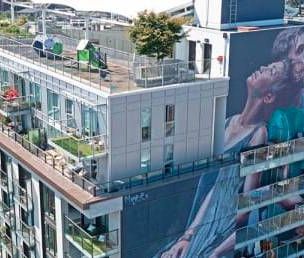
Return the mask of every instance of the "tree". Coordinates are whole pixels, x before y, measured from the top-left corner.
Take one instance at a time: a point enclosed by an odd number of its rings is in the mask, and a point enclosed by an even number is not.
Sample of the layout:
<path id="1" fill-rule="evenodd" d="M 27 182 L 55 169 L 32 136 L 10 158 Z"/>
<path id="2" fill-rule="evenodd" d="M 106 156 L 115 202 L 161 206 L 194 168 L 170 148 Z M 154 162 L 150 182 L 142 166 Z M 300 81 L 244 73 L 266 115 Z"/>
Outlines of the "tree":
<path id="1" fill-rule="evenodd" d="M 130 37 L 131 41 L 135 44 L 136 51 L 142 55 L 146 55 L 150 57 L 156 57 L 158 61 L 168 56 L 172 55 L 174 46 L 179 41 L 186 36 L 186 33 L 182 32 L 182 26 L 189 21 L 185 18 L 178 18 L 170 17 L 168 14 L 164 13 L 157 14 L 153 12 L 144 11 L 138 14 L 138 18 L 134 19 L 134 26 L 130 30 Z"/>

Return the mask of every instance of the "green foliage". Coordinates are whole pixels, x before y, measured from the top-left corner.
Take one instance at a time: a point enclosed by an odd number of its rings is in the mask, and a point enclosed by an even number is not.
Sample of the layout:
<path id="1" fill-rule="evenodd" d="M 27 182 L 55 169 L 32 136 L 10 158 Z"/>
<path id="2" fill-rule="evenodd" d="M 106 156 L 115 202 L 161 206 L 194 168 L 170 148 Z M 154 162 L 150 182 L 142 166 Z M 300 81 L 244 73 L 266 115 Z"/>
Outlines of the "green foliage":
<path id="1" fill-rule="evenodd" d="M 164 13 L 157 14 L 153 12 L 144 11 L 144 12 L 139 13 L 138 18 L 134 20 L 134 26 L 130 30 L 130 39 L 135 45 L 136 50 L 139 54 L 157 58 L 157 60 L 161 60 L 166 57 L 172 55 L 174 46 L 174 45 L 187 35 L 182 32 L 182 25 L 188 22 L 188 20 L 184 18 L 171 18 L 168 14 Z"/>
<path id="2" fill-rule="evenodd" d="M 20 29 L 17 25 L 13 24 L 11 25 L 10 25 L 4 28 L 4 32 L 10 34 L 20 34 L 21 30 Z"/>

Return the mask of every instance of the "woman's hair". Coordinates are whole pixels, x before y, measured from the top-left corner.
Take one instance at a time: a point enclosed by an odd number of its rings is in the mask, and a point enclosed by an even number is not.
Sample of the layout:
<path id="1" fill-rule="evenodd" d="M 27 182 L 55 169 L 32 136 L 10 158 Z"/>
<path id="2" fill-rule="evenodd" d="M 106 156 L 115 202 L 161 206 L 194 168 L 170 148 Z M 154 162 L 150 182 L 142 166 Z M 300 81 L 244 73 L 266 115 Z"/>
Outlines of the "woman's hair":
<path id="1" fill-rule="evenodd" d="M 296 38 L 304 33 L 304 25 L 303 27 L 295 28 L 290 28 L 286 29 L 279 33 L 275 40 L 273 44 L 272 53 L 274 60 L 281 60 L 286 59 L 291 48 L 295 46 L 295 42 Z"/>

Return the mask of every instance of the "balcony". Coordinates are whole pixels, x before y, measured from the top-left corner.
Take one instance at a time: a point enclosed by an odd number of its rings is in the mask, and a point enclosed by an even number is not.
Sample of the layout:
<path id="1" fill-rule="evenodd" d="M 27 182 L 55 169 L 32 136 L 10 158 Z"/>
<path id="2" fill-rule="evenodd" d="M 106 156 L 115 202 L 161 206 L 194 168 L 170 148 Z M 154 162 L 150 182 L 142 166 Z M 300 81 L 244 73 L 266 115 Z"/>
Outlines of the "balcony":
<path id="1" fill-rule="evenodd" d="M 267 170 L 288 164 L 303 160 L 304 156 L 304 136 L 303 138 L 299 138 L 289 141 L 260 148 L 248 151 L 241 153 L 240 158 L 241 163 L 240 172 L 240 176 L 245 176 Z"/>
<path id="2" fill-rule="evenodd" d="M 72 159 L 77 160 L 84 158 L 92 158 L 97 156 L 103 153 L 106 153 L 105 140 L 105 136 L 99 136 L 82 139 L 72 135 L 68 136 L 54 138 L 50 140 L 49 141 L 51 146 L 58 148 L 64 152 L 67 153 L 68 156 L 72 156 Z"/>
<path id="3" fill-rule="evenodd" d="M 16 231 L 18 235 L 20 235 L 30 248 L 35 246 L 36 239 L 35 238 L 35 230 L 33 226 L 30 226 L 28 225 L 24 222 L 20 220 L 19 224 Z"/>
<path id="4" fill-rule="evenodd" d="M 301 238 L 295 239 L 287 241 L 284 242 L 287 242 L 283 245 L 279 246 L 264 253 L 264 256 L 260 256 L 263 257 L 276 257 L 293 258 L 297 258 L 302 256 L 303 254 L 304 256 L 304 239 L 303 237 Z"/>
<path id="5" fill-rule="evenodd" d="M 11 238 L 5 234 L 2 234 L 0 237 L 0 242 L 2 246 L 3 249 L 12 257 L 17 257 L 18 253 L 18 249 L 13 243 Z"/>
<path id="6" fill-rule="evenodd" d="M 304 194 L 304 175 L 296 177 L 282 181 L 276 183 L 271 185 L 245 193 L 239 194 L 239 201 L 238 212 L 241 213 L 247 212 L 252 210 L 257 209 L 262 207 L 288 198 L 297 195 Z"/>
<path id="7" fill-rule="evenodd" d="M 0 112 L 3 116 L 8 117 L 16 116 L 19 115 L 28 114 L 30 111 L 31 105 L 30 101 L 30 97 L 18 97 L 18 95 L 14 96 L 11 96 L 5 95 L 9 93 L 3 93 L 5 94 L 4 96 L 0 94 Z"/>
<path id="8" fill-rule="evenodd" d="M 27 191 L 27 190 L 20 186 L 21 185 L 15 184 L 14 185 L 14 200 L 20 204 L 26 211 L 31 211 L 33 208 L 33 204 L 32 199 L 30 195 Z"/>
<path id="9" fill-rule="evenodd" d="M 8 192 L 9 190 L 9 182 L 7 173 L 0 169 L 0 186 L 4 191 Z"/>
<path id="10" fill-rule="evenodd" d="M 118 230 L 116 230 L 109 232 L 96 231 L 94 232 L 88 230 L 83 227 L 80 222 L 74 221 L 67 217 L 65 217 L 65 236 L 67 240 L 71 243 L 78 249 L 87 257 L 98 258 L 109 256 L 118 252 Z"/>
<path id="11" fill-rule="evenodd" d="M 297 227 L 304 225 L 304 205 L 299 207 L 294 209 L 295 210 L 290 211 L 260 222 L 257 224 L 249 225 L 245 227 L 238 229 L 236 236 L 236 249 L 242 248 L 250 244 L 282 233 Z"/>
<path id="12" fill-rule="evenodd" d="M 14 225 L 14 222 L 13 224 L 15 217 L 14 207 L 13 205 L 9 205 L 5 203 L 3 202 L 4 201 L 0 202 L 0 217 L 2 217 L 2 219 L 10 225 Z"/>

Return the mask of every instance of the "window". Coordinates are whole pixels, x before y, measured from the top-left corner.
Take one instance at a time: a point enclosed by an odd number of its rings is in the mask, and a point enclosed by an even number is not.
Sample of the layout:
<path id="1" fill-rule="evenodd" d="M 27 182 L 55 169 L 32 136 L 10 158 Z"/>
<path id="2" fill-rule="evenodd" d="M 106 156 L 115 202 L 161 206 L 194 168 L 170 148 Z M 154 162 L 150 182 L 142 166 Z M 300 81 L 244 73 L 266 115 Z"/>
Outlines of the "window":
<path id="1" fill-rule="evenodd" d="M 53 119 L 55 120 L 59 120 L 59 110 L 60 112 L 59 105 L 59 98 L 58 94 L 48 89 L 47 92 L 47 98 L 48 112 L 48 116 Z"/>
<path id="2" fill-rule="evenodd" d="M 172 162 L 173 160 L 173 148 L 174 150 L 173 144 L 166 144 L 165 147 L 164 156 L 164 160 L 165 164 L 169 162 Z"/>
<path id="3" fill-rule="evenodd" d="M 35 103 L 35 108 L 41 111 L 41 98 L 40 85 L 36 83 L 30 83 L 30 88 L 31 102 L 34 103 Z"/>
<path id="4" fill-rule="evenodd" d="M 0 68 L 0 82 L 1 86 L 7 86 L 8 82 L 9 82 L 8 77 L 8 71 L 5 70 Z"/>
<path id="5" fill-rule="evenodd" d="M 47 253 L 54 257 L 56 257 L 57 253 L 57 244 L 56 231 L 52 226 L 47 223 L 45 223 L 45 232 L 44 236 L 45 248 Z"/>
<path id="6" fill-rule="evenodd" d="M 43 185 L 42 184 L 42 189 L 43 189 L 42 193 L 43 199 L 43 210 L 45 215 L 52 220 L 55 221 L 56 217 L 55 216 L 55 196 L 54 192 L 50 190 L 50 189 Z"/>
<path id="7" fill-rule="evenodd" d="M 26 96 L 25 84 L 25 80 L 21 77 L 15 74 L 14 75 L 14 83 L 15 87 L 17 90 L 19 94 L 19 96 Z"/>
<path id="8" fill-rule="evenodd" d="M 141 112 L 141 132 L 142 142 L 151 140 L 151 108 L 144 108 Z"/>
<path id="9" fill-rule="evenodd" d="M 166 130 L 165 128 L 166 137 L 175 135 L 174 134 L 175 128 L 175 106 L 171 104 L 170 105 L 166 105 L 166 118 L 165 116 Z"/>
<path id="10" fill-rule="evenodd" d="M 165 145 L 164 154 L 164 162 L 165 174 L 170 174 L 172 173 L 173 165 L 174 148 L 173 144 L 167 144 Z"/>
<path id="11" fill-rule="evenodd" d="M 95 110 L 92 108 L 86 106 L 82 106 L 82 121 L 83 133 L 87 136 L 94 136 L 98 135 L 98 118 L 96 110 Z"/>
<path id="12" fill-rule="evenodd" d="M 74 104 L 72 100 L 68 99 L 66 99 L 65 102 L 65 107 L 67 119 L 67 126 L 71 128 L 76 128 L 76 125 L 74 117 Z"/>
<path id="13" fill-rule="evenodd" d="M 146 173 L 150 172 L 151 160 L 151 156 L 150 149 L 142 149 L 141 152 L 141 171 L 142 173 Z"/>

